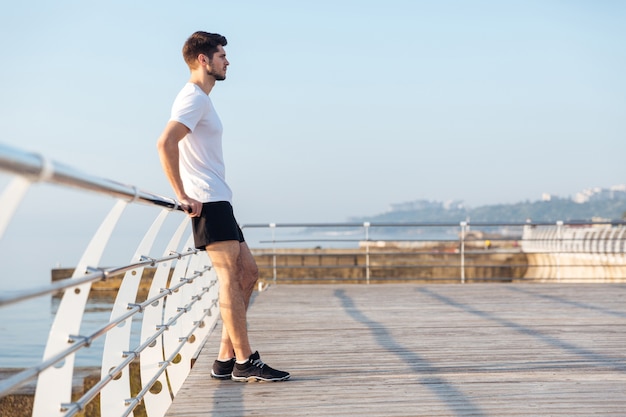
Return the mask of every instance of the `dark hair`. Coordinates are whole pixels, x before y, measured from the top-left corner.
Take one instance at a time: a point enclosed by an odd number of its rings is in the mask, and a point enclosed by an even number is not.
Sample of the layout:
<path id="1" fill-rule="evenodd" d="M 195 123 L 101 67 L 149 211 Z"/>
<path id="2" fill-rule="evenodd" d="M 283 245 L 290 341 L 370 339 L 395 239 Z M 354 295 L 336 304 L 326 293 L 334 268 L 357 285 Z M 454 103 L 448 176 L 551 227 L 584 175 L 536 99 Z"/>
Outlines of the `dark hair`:
<path id="1" fill-rule="evenodd" d="M 201 31 L 197 31 L 190 36 L 186 41 L 183 47 L 182 53 L 185 61 L 189 67 L 194 67 L 198 55 L 202 54 L 206 55 L 210 60 L 217 51 L 219 45 L 224 46 L 228 45 L 225 37 L 219 34 Z"/>

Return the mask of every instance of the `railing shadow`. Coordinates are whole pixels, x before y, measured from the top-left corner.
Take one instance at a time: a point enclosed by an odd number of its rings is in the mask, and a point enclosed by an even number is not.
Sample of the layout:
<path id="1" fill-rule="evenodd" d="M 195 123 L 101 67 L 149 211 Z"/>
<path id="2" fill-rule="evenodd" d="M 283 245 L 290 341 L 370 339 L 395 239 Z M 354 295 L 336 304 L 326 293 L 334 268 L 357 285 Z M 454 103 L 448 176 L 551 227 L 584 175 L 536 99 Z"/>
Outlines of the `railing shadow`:
<path id="1" fill-rule="evenodd" d="M 622 318 L 626 318 L 626 313 L 624 312 L 612 310 L 606 308 L 593 305 L 576 301 L 569 300 L 562 297 L 547 294 L 537 293 L 533 291 L 516 286 L 514 287 L 505 287 L 509 291 L 525 294 L 533 297 L 540 298 L 553 302 L 571 306 L 584 310 L 588 310 L 611 316 Z M 615 285 L 616 290 L 625 290 L 626 286 L 622 285 Z"/>
<path id="2" fill-rule="evenodd" d="M 538 327 L 529 327 L 497 316 L 489 312 L 480 310 L 469 305 L 455 300 L 439 293 L 430 288 L 419 288 L 415 290 L 423 295 L 430 297 L 440 302 L 482 319 L 510 329 L 522 335 L 534 338 L 552 347 L 580 357 L 585 363 L 591 363 L 598 367 L 626 373 L 626 364 L 619 359 L 611 357 L 560 339 L 544 333 Z"/>
<path id="3" fill-rule="evenodd" d="M 417 353 L 405 347 L 391 335 L 384 325 L 371 319 L 355 305 L 354 301 L 342 290 L 337 290 L 333 293 L 340 301 L 345 312 L 356 321 L 366 326 L 380 346 L 390 353 L 397 356 L 407 364 L 407 368 L 417 375 L 421 384 L 441 399 L 443 403 L 447 405 L 453 415 L 460 416 L 470 415 L 475 416 L 487 416 L 486 412 L 449 381 L 433 374 L 441 370 Z"/>

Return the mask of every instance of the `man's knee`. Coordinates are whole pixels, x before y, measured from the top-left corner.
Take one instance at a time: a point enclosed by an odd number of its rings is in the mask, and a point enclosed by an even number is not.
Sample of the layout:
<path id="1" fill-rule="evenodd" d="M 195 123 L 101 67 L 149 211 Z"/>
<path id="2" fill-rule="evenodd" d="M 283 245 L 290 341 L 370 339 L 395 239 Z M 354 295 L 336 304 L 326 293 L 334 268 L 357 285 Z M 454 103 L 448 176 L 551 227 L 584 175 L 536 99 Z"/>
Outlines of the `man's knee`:
<path id="1" fill-rule="evenodd" d="M 246 276 L 253 277 L 255 280 L 258 279 L 259 271 L 258 267 L 256 263 L 257 262 L 249 262 L 244 265 L 244 271 L 243 271 Z"/>
<path id="2" fill-rule="evenodd" d="M 255 286 L 258 280 L 259 276 L 259 270 L 255 262 L 247 262 L 242 259 L 239 264 L 239 274 L 241 278 L 241 284 L 244 291 L 251 291 Z"/>
<path id="3" fill-rule="evenodd" d="M 255 286 L 257 282 L 259 277 L 259 270 L 256 264 L 252 264 L 254 265 L 249 266 L 245 272 L 244 273 L 244 278 L 246 282 L 249 287 Z"/>
<path id="4" fill-rule="evenodd" d="M 254 286 L 258 280 L 259 276 L 259 270 L 254 257 L 245 243 L 241 245 L 240 260 L 239 258 L 241 273 L 245 282 L 249 286 Z"/>

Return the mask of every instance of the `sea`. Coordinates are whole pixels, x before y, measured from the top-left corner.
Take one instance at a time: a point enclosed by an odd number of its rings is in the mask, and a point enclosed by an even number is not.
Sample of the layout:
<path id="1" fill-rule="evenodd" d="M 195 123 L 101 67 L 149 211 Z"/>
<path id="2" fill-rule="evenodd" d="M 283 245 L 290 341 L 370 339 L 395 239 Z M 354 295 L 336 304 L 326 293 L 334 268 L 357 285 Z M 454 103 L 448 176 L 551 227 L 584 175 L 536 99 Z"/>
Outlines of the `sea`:
<path id="1" fill-rule="evenodd" d="M 6 307 L 0 311 L 0 333 L 1 337 L 0 358 L 0 368 L 25 368 L 37 365 L 42 361 L 48 335 L 60 302 L 60 297 L 45 296 L 32 300 Z M 80 331 L 80 335 L 90 335 L 110 321 L 110 316 L 114 300 L 111 296 L 90 298 L 84 313 Z M 75 358 L 75 367 L 99 367 L 102 357 L 105 335 L 94 341 L 88 348 L 84 348 L 78 351 Z M 133 319 L 131 330 L 131 347 L 139 345 L 141 313 L 138 313 Z"/>

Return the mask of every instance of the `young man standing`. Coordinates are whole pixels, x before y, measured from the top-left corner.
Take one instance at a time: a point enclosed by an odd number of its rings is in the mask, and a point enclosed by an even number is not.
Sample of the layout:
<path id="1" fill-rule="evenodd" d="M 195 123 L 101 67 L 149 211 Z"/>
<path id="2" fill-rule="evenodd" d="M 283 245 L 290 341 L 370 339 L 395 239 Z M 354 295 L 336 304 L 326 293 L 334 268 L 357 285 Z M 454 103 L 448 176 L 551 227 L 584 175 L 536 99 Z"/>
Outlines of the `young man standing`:
<path id="1" fill-rule="evenodd" d="M 228 62 L 224 48 L 227 44 L 226 38 L 221 35 L 198 31 L 189 37 L 183 46 L 183 57 L 190 70 L 190 79 L 177 96 L 172 107 L 171 117 L 157 143 L 158 152 L 165 173 L 180 203 L 192 218 L 194 239 L 196 248 L 206 250 L 211 259 L 219 280 L 219 302 L 223 325 L 223 330 L 218 357 L 213 366 L 211 374 L 214 378 L 238 381 L 283 381 L 291 377 L 289 373 L 273 369 L 262 362 L 258 352 L 253 353 L 248 339 L 246 314 L 252 292 L 258 277 L 258 270 L 254 259 L 233 214 L 231 190 L 225 180 L 225 170 L 222 152 L 222 124 L 208 96 L 216 82 L 225 79 Z"/>

